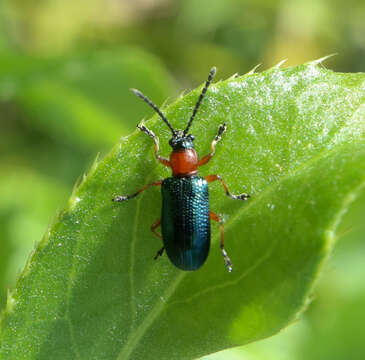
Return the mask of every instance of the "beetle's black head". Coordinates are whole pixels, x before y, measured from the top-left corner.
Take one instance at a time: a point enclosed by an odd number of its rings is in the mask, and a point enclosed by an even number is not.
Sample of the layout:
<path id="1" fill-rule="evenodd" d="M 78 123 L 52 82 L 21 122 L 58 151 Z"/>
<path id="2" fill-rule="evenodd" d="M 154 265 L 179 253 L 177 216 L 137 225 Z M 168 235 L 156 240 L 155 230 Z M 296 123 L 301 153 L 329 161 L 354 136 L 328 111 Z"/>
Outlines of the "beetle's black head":
<path id="1" fill-rule="evenodd" d="M 170 139 L 169 144 L 173 149 L 174 150 L 178 150 L 189 149 L 194 148 L 194 143 L 193 145 L 194 137 L 194 136 L 190 134 L 186 135 L 185 136 L 183 131 L 176 131 L 176 134 Z"/>

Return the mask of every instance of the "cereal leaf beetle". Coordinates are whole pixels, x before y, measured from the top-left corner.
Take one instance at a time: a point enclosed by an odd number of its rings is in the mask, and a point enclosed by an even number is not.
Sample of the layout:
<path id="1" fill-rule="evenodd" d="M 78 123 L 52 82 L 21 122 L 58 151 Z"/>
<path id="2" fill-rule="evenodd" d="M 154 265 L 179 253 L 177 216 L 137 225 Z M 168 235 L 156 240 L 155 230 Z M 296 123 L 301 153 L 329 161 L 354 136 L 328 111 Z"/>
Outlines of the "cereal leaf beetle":
<path id="1" fill-rule="evenodd" d="M 162 198 L 162 216 L 152 224 L 151 231 L 163 241 L 163 247 L 156 253 L 155 260 L 166 251 L 168 257 L 173 264 L 180 269 L 189 271 L 196 270 L 202 266 L 206 260 L 210 250 L 210 220 L 218 222 L 220 229 L 220 248 L 228 271 L 232 272 L 232 264 L 224 248 L 224 233 L 222 221 L 218 215 L 210 210 L 209 203 L 208 183 L 218 180 L 221 182 L 227 195 L 233 199 L 246 200 L 250 197 L 248 194 L 232 195 L 220 175 L 209 175 L 204 178 L 198 175 L 198 167 L 207 164 L 215 153 L 216 144 L 221 140 L 222 135 L 226 130 L 226 122 L 219 126 L 217 134 L 211 144 L 211 153 L 199 159 L 193 144 L 194 136 L 187 133 L 196 115 L 200 105 L 216 72 L 217 68 L 213 67 L 210 72 L 208 78 L 196 103 L 193 111 L 185 130 L 175 130 L 157 106 L 137 89 L 130 90 L 144 101 L 156 111 L 172 132 L 172 137 L 168 144 L 173 148 L 169 159 L 159 156 L 159 138 L 143 124 L 136 127 L 153 139 L 155 156 L 158 161 L 172 170 L 172 177 L 145 185 L 133 195 L 117 196 L 112 201 L 122 202 L 133 198 L 151 186 L 161 186 Z M 160 225 L 162 229 L 162 235 L 155 231 Z"/>

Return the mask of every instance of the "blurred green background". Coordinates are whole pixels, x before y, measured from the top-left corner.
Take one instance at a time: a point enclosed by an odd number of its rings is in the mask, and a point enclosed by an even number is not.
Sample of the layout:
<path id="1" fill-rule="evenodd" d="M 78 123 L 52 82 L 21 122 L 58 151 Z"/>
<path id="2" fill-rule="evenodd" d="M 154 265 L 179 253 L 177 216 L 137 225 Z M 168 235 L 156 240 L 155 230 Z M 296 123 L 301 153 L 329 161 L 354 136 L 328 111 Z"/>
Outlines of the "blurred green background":
<path id="1" fill-rule="evenodd" d="M 326 62 L 326 66 L 340 72 L 356 72 L 365 70 L 365 2 L 361 0 L 309 0 L 305 1 L 293 0 L 202 0 L 198 1 L 146 0 L 129 1 L 125 0 L 3 0 L 0 4 L 0 284 L 0 307 L 5 305 L 7 288 L 12 287 L 32 248 L 42 237 L 53 215 L 65 205 L 77 178 L 89 168 L 97 153 L 105 154 L 121 136 L 129 134 L 142 118 L 147 118 L 153 113 L 129 92 L 130 87 L 140 88 L 158 104 L 171 100 L 183 91 L 204 82 L 211 65 L 218 66 L 218 80 L 236 73 L 244 74 L 260 62 L 263 70 L 287 58 L 287 65 L 295 65 L 333 53 L 339 54 Z M 359 199 L 344 222 L 341 241 L 328 263 L 307 311 L 300 320 L 277 336 L 245 347 L 213 355 L 210 359 L 316 359 L 320 360 L 364 359 L 365 287 L 364 275 L 365 265 L 364 227 L 355 226 L 364 212 L 365 199 Z"/>

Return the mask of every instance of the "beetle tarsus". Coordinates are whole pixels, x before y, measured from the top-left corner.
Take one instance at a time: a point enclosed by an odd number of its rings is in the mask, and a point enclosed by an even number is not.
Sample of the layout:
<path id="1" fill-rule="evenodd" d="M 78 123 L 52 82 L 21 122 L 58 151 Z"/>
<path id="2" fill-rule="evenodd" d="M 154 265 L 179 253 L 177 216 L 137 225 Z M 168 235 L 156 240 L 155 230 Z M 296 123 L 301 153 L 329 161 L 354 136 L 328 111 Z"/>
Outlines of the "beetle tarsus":
<path id="1" fill-rule="evenodd" d="M 198 166 L 200 166 L 204 165 L 209 162 L 212 157 L 213 157 L 215 153 L 215 149 L 216 145 L 221 139 L 224 132 L 226 131 L 227 127 L 226 123 L 222 123 L 224 124 L 219 125 L 218 131 L 214 139 L 211 144 L 211 152 L 207 155 L 200 159 L 198 163 Z"/>
<path id="2" fill-rule="evenodd" d="M 220 175 L 209 175 L 205 177 L 205 180 L 209 183 L 217 180 L 220 181 L 223 186 L 227 196 L 228 196 L 233 199 L 240 200 L 248 200 L 248 198 L 252 197 L 248 194 L 244 193 L 237 195 L 231 194 L 231 193 L 228 188 L 228 187 L 223 180 Z"/>
<path id="3" fill-rule="evenodd" d="M 249 194 L 243 193 L 239 195 L 226 194 L 228 195 L 234 199 L 243 200 L 243 201 L 248 200 L 251 196 Z"/>
<path id="4" fill-rule="evenodd" d="M 158 161 L 164 165 L 169 167 L 171 166 L 169 160 L 159 155 L 159 141 L 158 137 L 154 134 L 154 132 L 149 129 L 142 123 L 142 124 L 137 125 L 137 128 L 144 133 L 153 139 L 154 141 L 155 146 L 154 147 L 155 156 Z"/>
<path id="5" fill-rule="evenodd" d="M 162 256 L 165 249 L 163 246 L 159 251 L 158 250 L 155 256 L 154 255 L 154 260 L 156 260 L 161 256 Z"/>
<path id="6" fill-rule="evenodd" d="M 134 198 L 142 192 L 147 189 L 151 186 L 161 186 L 162 182 L 162 180 L 158 180 L 160 181 L 153 182 L 144 186 L 135 193 L 130 195 L 123 196 L 121 195 L 117 196 L 112 199 L 113 202 L 122 202 Z"/>
<path id="7" fill-rule="evenodd" d="M 222 254 L 224 258 L 225 265 L 227 268 L 228 272 L 232 272 L 233 268 L 232 263 L 230 259 L 227 254 L 227 253 L 224 248 L 221 249 L 222 253 Z"/>
<path id="8" fill-rule="evenodd" d="M 125 201 L 130 199 L 130 196 L 117 196 L 111 200 L 114 202 L 120 202 Z"/>
<path id="9" fill-rule="evenodd" d="M 149 129 L 143 124 L 139 125 L 137 125 L 137 128 L 141 131 L 148 135 L 149 136 L 154 139 L 156 138 L 156 135 Z"/>
<path id="10" fill-rule="evenodd" d="M 218 132 L 214 140 L 216 143 L 220 141 L 223 134 L 227 129 L 227 127 L 226 123 L 224 123 L 220 125 L 218 129 Z"/>

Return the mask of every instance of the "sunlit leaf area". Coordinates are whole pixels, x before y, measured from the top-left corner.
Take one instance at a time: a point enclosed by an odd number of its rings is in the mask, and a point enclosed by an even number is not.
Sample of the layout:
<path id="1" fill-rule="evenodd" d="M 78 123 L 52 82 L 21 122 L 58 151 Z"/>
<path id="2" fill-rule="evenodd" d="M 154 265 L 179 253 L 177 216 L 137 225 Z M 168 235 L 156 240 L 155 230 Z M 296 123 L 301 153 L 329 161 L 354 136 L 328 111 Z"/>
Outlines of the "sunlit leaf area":
<path id="1" fill-rule="evenodd" d="M 256 1 L 248 0 L 206 1 L 46 0 L 37 2 L 5 0 L 0 5 L 0 318 L 0 359 L 121 360 L 125 359 L 278 360 L 364 360 L 365 301 L 364 261 L 365 161 L 365 3 L 361 1 Z M 218 70 L 189 132 L 195 136 L 194 145 L 200 157 L 206 155 L 221 123 L 228 124 L 212 160 L 199 169 L 201 176 L 219 174 L 234 194 L 247 193 L 252 196 L 244 202 L 228 198 L 219 182 L 210 183 L 210 208 L 224 220 L 225 246 L 234 266 L 231 274 L 227 271 L 219 248 L 219 225 L 211 223 L 211 248 L 207 262 L 198 271 L 186 272 L 175 268 L 164 254 L 159 260 L 152 260 L 162 243 L 149 229 L 161 215 L 161 190 L 152 187 L 128 202 L 112 203 L 112 197 L 134 193 L 144 185 L 170 176 L 170 171 L 155 160 L 152 140 L 135 128 L 141 121 L 160 137 L 160 153 L 168 158 L 171 133 L 155 112 L 128 90 L 136 87 L 156 102 L 176 130 L 185 128 L 212 65 Z"/>

